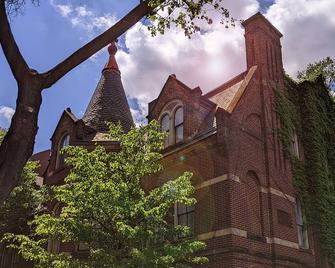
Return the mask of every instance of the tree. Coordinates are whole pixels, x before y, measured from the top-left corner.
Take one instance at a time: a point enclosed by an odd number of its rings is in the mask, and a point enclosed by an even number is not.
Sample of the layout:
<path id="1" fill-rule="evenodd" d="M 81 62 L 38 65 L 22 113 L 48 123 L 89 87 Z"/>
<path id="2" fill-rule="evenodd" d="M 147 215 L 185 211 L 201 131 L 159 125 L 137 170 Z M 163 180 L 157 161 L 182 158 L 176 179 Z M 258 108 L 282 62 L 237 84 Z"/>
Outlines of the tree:
<path id="1" fill-rule="evenodd" d="M 307 68 L 305 70 L 301 71 L 298 72 L 297 77 L 299 81 L 308 80 L 315 81 L 318 76 L 322 75 L 325 81 L 326 86 L 333 92 L 335 93 L 335 59 L 329 58 L 331 57 L 327 57 L 323 59 L 314 63 L 308 64 Z"/>
<path id="2" fill-rule="evenodd" d="M 176 203 L 191 205 L 196 202 L 192 195 L 194 188 L 191 184 L 191 174 L 187 172 L 175 179 L 169 181 L 157 188 L 144 190 L 141 186 L 141 182 L 162 169 L 160 162 L 162 156 L 159 152 L 163 149 L 164 133 L 159 132 L 159 126 L 157 122 L 152 122 L 140 128 L 133 128 L 128 134 L 123 134 L 120 125 L 110 125 L 110 139 L 120 143 L 120 151 L 107 153 L 103 147 L 98 147 L 90 152 L 81 147 L 69 147 L 65 149 L 67 155 L 66 163 L 72 166 L 71 171 L 65 180 L 65 184 L 61 186 L 53 186 L 51 198 L 62 206 L 60 214 L 53 213 L 36 216 L 32 223 L 35 227 L 33 236 L 7 234 L 5 242 L 12 242 L 11 246 L 19 251 L 25 259 L 33 261 L 38 268 L 49 267 L 83 267 L 88 268 L 99 267 L 191 267 L 192 264 L 205 262 L 206 258 L 194 256 L 196 252 L 204 248 L 205 244 L 192 238 L 189 227 L 180 225 L 174 226 L 171 210 Z M 46 251 L 45 244 L 49 239 L 64 242 L 85 243 L 89 249 L 85 258 L 79 258 L 78 256 L 52 253 Z"/>
<path id="3" fill-rule="evenodd" d="M 41 203 L 43 203 L 44 191 L 37 187 L 36 184 L 37 175 L 35 171 L 38 166 L 37 162 L 28 161 L 19 177 L 18 185 L 13 190 L 7 200 L 0 205 L 0 242 L 2 239 L 5 233 L 11 232 L 17 234 L 30 234 L 30 228 L 28 224 L 28 221 L 32 220 L 34 215 L 42 211 Z M 6 265 L 6 259 L 13 257 L 13 252 L 5 250 L 6 244 L 0 243 L 0 249 L 2 253 L 0 256 L 0 262 Z M 0 129 L 0 145 L 5 134 L 5 130 Z"/>
<path id="4" fill-rule="evenodd" d="M 0 148 L 0 203 L 3 202 L 18 182 L 18 177 L 28 159 L 32 154 L 34 145 L 34 141 L 38 128 L 37 124 L 38 116 L 42 100 L 42 91 L 50 87 L 54 84 L 66 74 L 105 46 L 110 42 L 120 36 L 142 18 L 146 16 L 152 20 L 152 23 L 148 25 L 153 35 L 157 33 L 164 33 L 164 29 L 174 25 L 174 26 L 182 28 L 187 36 L 200 30 L 200 26 L 201 21 L 205 21 L 210 24 L 213 21 L 207 13 L 208 5 L 221 16 L 223 23 L 229 23 L 233 24 L 235 20 L 230 20 L 229 13 L 221 4 L 222 0 L 202 0 L 198 1 L 182 0 L 149 0 L 143 1 L 113 26 L 86 44 L 64 60 L 48 71 L 41 73 L 30 68 L 20 51 L 12 33 L 8 19 L 8 13 L 17 12 L 24 3 L 24 0 L 0 0 L 0 41 L 2 49 L 18 86 L 18 92 L 16 109 L 9 129 Z M 32 0 L 32 2 L 38 2 L 38 0 Z"/>
<path id="5" fill-rule="evenodd" d="M 4 203 L 0 204 L 0 241 L 4 234 L 9 232 L 13 232 L 17 234 L 29 234 L 29 227 L 27 221 L 32 220 L 33 216 L 41 210 L 41 205 L 44 199 L 44 190 L 43 190 L 36 186 L 37 175 L 35 171 L 39 164 L 35 161 L 28 161 L 19 177 L 18 185 L 14 188 L 9 197 Z M 0 129 L 0 144 L 5 134 L 4 130 Z"/>

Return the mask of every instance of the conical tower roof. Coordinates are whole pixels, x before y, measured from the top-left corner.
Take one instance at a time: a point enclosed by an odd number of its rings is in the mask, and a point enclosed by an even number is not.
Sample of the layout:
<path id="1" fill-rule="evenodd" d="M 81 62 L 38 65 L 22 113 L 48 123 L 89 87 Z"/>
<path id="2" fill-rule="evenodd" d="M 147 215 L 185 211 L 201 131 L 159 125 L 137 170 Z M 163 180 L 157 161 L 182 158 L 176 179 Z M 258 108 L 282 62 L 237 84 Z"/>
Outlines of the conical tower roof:
<path id="1" fill-rule="evenodd" d="M 121 76 L 115 57 L 117 50 L 117 48 L 114 41 L 108 48 L 109 55 L 109 59 L 102 71 L 102 75 L 83 117 L 83 120 L 86 125 L 94 129 L 98 132 L 104 132 L 108 131 L 107 122 L 121 123 L 123 130 L 127 132 L 134 125 L 126 95 L 121 80 Z"/>

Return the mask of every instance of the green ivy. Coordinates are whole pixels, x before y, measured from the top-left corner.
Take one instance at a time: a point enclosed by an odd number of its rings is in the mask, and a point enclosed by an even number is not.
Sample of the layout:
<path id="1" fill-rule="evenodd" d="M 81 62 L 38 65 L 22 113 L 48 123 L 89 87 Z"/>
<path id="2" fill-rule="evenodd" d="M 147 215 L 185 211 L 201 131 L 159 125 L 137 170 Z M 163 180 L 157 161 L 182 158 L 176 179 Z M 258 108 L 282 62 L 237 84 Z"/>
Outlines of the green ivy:
<path id="1" fill-rule="evenodd" d="M 285 81 L 286 90 L 276 90 L 275 109 L 280 119 L 281 124 L 278 133 L 282 143 L 285 156 L 291 161 L 295 187 L 306 211 L 306 216 L 308 224 L 316 226 L 318 231 L 322 249 L 324 253 L 328 255 L 331 262 L 335 263 L 335 180 L 335 104 L 330 95 L 328 90 L 323 81 L 322 76 L 314 81 L 306 81 L 298 83 L 286 76 Z M 301 160 L 292 154 L 291 149 L 292 136 L 295 132 L 298 136 L 299 140 L 304 149 L 304 160 Z"/>

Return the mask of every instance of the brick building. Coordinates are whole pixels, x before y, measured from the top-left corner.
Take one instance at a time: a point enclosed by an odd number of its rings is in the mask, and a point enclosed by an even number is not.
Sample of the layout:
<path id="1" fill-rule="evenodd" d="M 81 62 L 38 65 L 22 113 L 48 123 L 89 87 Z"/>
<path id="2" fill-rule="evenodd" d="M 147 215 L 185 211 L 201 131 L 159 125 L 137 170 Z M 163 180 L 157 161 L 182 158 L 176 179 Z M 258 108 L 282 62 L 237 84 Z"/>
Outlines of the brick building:
<path id="1" fill-rule="evenodd" d="M 184 84 L 173 75 L 169 76 L 158 97 L 149 104 L 148 121 L 155 119 L 161 122 L 162 130 L 168 131 L 169 135 L 165 142 L 163 165 L 165 169 L 154 178 L 145 180 L 145 186 L 151 188 L 159 185 L 169 178 L 174 177 L 188 170 L 193 172 L 198 203 L 193 207 L 175 206 L 175 224 L 188 224 L 200 240 L 206 241 L 207 248 L 204 253 L 211 261 L 203 267 L 211 268 L 224 267 L 261 268 L 278 267 L 282 268 L 327 267 L 321 255 L 316 237 L 311 229 L 304 225 L 302 211 L 293 186 L 290 163 L 284 158 L 279 139 L 275 130 L 279 125 L 279 120 L 273 108 L 274 88 L 284 89 L 284 79 L 280 39 L 282 35 L 274 26 L 259 13 L 243 22 L 245 33 L 247 67 L 245 71 L 204 95 L 199 87 L 193 89 Z M 62 147 L 69 144 L 94 148 L 98 143 L 111 151 L 117 149 L 117 143 L 103 139 L 107 121 L 120 122 L 126 131 L 134 125 L 122 84 L 120 72 L 115 57 L 116 47 L 113 43 L 109 48 L 110 56 L 97 87 L 82 119 L 78 119 L 69 108 L 64 111 L 51 139 L 52 143 L 49 163 L 44 175 L 44 184 L 61 184 L 68 173 L 68 167 L 64 166 L 64 157 L 58 152 Z M 83 245 L 62 244 L 54 242 L 48 245 L 50 251 L 74 252 L 84 250 Z M 303 150 L 294 136 L 292 144 L 296 154 L 303 159 Z"/>

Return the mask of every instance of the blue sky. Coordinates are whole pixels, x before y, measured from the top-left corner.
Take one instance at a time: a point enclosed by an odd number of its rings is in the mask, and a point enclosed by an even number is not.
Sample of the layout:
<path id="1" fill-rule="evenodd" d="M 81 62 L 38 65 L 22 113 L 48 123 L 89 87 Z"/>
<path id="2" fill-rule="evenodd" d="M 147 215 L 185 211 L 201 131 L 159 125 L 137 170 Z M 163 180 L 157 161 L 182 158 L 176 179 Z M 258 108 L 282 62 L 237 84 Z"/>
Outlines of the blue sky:
<path id="1" fill-rule="evenodd" d="M 221 26 L 214 23 L 213 28 L 208 28 L 206 34 L 196 36 L 190 40 L 183 37 L 181 32 L 175 29 L 163 36 L 151 37 L 143 25 L 139 24 L 121 38 L 117 58 L 122 74 L 123 82 L 136 120 L 140 120 L 146 113 L 146 103 L 156 97 L 169 74 L 176 73 L 178 78 L 191 86 L 200 85 L 204 92 L 222 83 L 245 68 L 243 30 L 239 25 L 234 29 L 226 30 Z M 27 3 L 23 14 L 12 19 L 11 26 L 15 37 L 22 53 L 31 67 L 41 72 L 48 70 L 93 37 L 114 23 L 139 2 L 139 0 L 101 0 L 97 1 L 77 0 L 70 1 L 52 0 L 44 0 L 38 8 Z M 287 71 L 293 75 L 308 63 L 329 56 L 334 57 L 335 21 L 330 11 L 335 9 L 334 0 L 278 0 L 274 2 L 270 0 L 256 1 L 258 0 L 227 0 L 226 2 L 234 17 L 245 19 L 259 10 L 284 34 L 283 43 L 284 64 Z M 44 91 L 43 100 L 39 118 L 39 131 L 36 139 L 35 152 L 49 148 L 51 136 L 62 112 L 66 107 L 70 107 L 78 117 L 82 116 L 98 81 L 103 67 L 108 57 L 105 49 L 73 70 L 51 88 Z M 0 55 L 0 127 L 8 127 L 15 104 L 17 92 L 17 86 L 1 50 Z M 206 62 L 208 71 L 198 70 L 199 61 Z M 176 64 L 176 59 L 186 59 L 181 61 Z"/>

